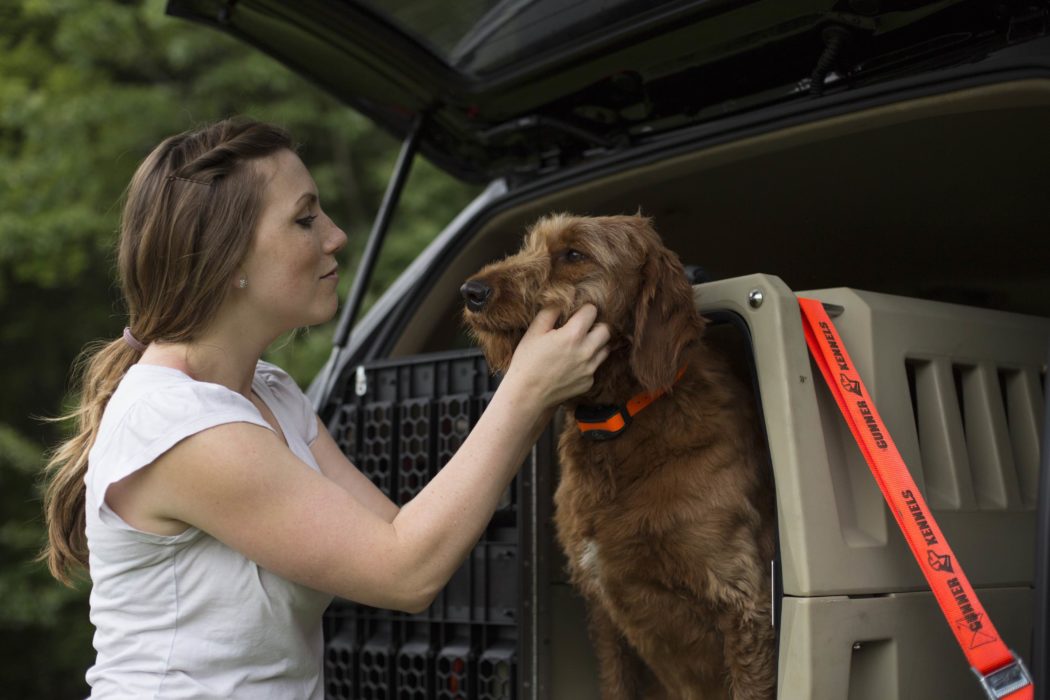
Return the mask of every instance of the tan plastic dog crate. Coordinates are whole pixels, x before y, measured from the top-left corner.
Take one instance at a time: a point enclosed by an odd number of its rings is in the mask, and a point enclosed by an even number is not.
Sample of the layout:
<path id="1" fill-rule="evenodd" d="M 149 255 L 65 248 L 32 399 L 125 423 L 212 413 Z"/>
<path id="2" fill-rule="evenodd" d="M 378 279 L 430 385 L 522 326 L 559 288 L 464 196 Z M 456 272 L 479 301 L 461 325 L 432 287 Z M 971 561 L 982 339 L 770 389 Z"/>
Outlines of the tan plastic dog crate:
<path id="1" fill-rule="evenodd" d="M 983 695 L 900 533 L 830 393 L 808 355 L 795 293 L 775 276 L 753 275 L 696 286 L 695 299 L 701 313 L 730 314 L 749 335 L 777 490 L 782 591 L 780 606 L 778 697 L 787 700 L 980 700 Z M 831 289 L 797 293 L 824 302 L 901 453 L 962 565 L 1007 645 L 1027 660 L 1032 631 L 1036 493 L 1050 319 L 845 289 Z M 556 581 L 550 586 L 550 698 L 597 698 L 598 694 L 582 605 L 566 584 Z"/>

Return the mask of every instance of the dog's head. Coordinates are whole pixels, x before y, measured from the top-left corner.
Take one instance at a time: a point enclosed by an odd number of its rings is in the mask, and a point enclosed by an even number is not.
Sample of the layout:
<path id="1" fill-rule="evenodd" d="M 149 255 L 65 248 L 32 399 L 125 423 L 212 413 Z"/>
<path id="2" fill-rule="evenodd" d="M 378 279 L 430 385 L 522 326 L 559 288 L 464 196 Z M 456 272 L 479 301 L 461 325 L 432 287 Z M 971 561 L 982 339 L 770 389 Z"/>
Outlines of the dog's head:
<path id="1" fill-rule="evenodd" d="M 563 322 L 585 303 L 596 305 L 599 320 L 611 326 L 613 351 L 608 362 L 624 361 L 630 374 L 647 391 L 672 385 L 685 348 L 699 338 L 704 322 L 694 309 L 692 290 L 677 256 L 665 247 L 647 217 L 635 216 L 581 217 L 561 214 L 541 218 L 529 231 L 519 252 L 485 267 L 460 287 L 465 301 L 464 319 L 471 333 L 478 340 L 492 369 L 506 371 L 515 347 L 541 307 L 555 306 Z"/>

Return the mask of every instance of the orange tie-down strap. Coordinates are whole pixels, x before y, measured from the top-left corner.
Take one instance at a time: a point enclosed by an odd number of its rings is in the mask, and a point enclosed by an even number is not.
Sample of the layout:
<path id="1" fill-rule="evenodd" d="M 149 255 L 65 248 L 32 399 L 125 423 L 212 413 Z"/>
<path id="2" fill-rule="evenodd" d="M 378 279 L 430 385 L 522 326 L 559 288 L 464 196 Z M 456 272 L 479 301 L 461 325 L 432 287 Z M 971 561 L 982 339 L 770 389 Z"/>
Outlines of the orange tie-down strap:
<path id="1" fill-rule="evenodd" d="M 1022 661 L 1007 648 L 984 609 L 909 472 L 821 302 L 799 297 L 807 345 L 869 466 L 878 485 L 967 660 L 990 699 L 1032 700 L 1034 689 L 1030 676 Z"/>

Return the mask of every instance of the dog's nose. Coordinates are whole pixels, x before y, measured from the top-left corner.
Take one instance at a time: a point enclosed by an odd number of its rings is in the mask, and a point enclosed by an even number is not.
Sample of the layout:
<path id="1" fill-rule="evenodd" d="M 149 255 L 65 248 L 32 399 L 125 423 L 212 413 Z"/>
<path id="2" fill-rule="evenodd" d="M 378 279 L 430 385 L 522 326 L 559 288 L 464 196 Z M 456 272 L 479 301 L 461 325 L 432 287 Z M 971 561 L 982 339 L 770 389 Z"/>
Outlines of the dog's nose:
<path id="1" fill-rule="evenodd" d="M 492 293 L 492 288 L 484 282 L 474 280 L 470 280 L 461 286 L 460 291 L 461 295 L 464 299 L 468 309 L 474 312 L 481 311 L 484 307 Z"/>

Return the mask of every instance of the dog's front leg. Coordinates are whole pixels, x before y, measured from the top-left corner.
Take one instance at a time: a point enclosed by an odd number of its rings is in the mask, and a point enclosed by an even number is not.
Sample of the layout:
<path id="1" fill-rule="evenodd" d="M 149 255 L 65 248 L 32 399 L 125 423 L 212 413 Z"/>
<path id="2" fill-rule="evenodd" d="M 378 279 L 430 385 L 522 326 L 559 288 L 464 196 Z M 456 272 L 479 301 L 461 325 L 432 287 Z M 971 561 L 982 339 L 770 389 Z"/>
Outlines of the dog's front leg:
<path id="1" fill-rule="evenodd" d="M 590 636 L 598 659 L 601 694 L 603 700 L 641 700 L 652 697 L 646 692 L 651 683 L 652 677 L 649 671 L 601 605 L 592 602 L 590 606 Z"/>
<path id="2" fill-rule="evenodd" d="M 719 625 L 724 638 L 725 657 L 730 676 L 731 696 L 732 700 L 771 700 L 775 697 L 776 681 L 775 634 L 770 622 L 768 609 L 753 609 L 725 611 L 719 617 Z"/>

